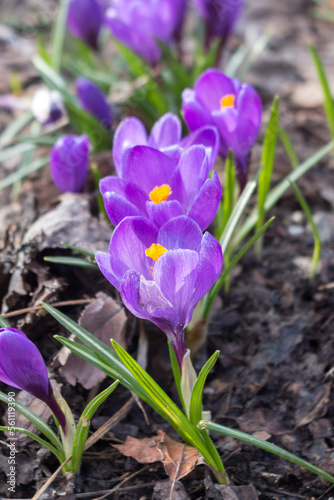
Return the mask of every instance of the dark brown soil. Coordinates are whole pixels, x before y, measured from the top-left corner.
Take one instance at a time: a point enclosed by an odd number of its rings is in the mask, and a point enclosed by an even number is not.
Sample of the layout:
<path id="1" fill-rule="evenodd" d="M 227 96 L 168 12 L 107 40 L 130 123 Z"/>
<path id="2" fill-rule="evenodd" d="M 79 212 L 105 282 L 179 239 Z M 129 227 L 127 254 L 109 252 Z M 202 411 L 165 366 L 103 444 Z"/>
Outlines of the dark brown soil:
<path id="1" fill-rule="evenodd" d="M 215 349 L 220 349 L 219 361 L 210 376 L 205 391 L 205 407 L 211 410 L 214 421 L 265 438 L 334 475 L 333 397 L 334 251 L 334 217 L 332 213 L 334 198 L 333 157 L 328 157 L 310 171 L 299 183 L 317 221 L 323 243 L 321 263 L 313 281 L 309 281 L 308 272 L 313 250 L 312 234 L 291 190 L 271 213 L 277 218 L 266 234 L 262 259 L 258 262 L 250 250 L 233 273 L 230 292 L 222 295 L 210 323 L 208 341 L 197 359 L 198 369 Z M 307 47 L 309 41 L 314 42 L 326 65 L 329 75 L 333 74 L 333 26 L 312 16 L 313 3 L 305 0 L 284 1 L 258 0 L 248 1 L 243 23 L 230 48 L 245 40 L 251 45 L 265 29 L 273 33 L 268 47 L 245 78 L 260 91 L 265 107 L 265 123 L 273 96 L 277 93 L 281 98 L 281 124 L 290 136 L 300 160 L 305 160 L 330 140 L 322 107 L 322 98 Z M 50 303 L 67 302 L 67 306 L 60 309 L 77 321 L 85 305 L 73 305 L 71 301 L 92 299 L 101 291 L 115 297 L 113 289 L 99 273 L 45 263 L 42 256 L 70 253 L 60 249 L 60 238 L 50 226 L 47 234 L 39 232 L 37 238 L 27 232 L 33 223 L 58 205 L 59 197 L 46 168 L 24 180 L 18 201 L 10 202 L 10 190 L 0 192 L 0 249 L 0 296 L 3 301 L 2 313 L 35 307 L 41 299 Z M 112 445 L 122 443 L 128 435 L 140 438 L 153 436 L 161 428 L 177 440 L 176 435 L 161 418 L 145 407 L 146 417 L 135 401 L 123 408 L 132 396 L 119 386 L 94 417 L 91 429 L 94 433 L 117 412 L 121 411 L 119 422 L 85 453 L 80 474 L 75 478 L 58 477 L 44 498 L 97 499 L 110 492 L 108 498 L 133 499 L 169 498 L 167 479 L 162 464 L 142 465 L 120 454 Z M 230 477 L 235 485 L 253 484 L 260 500 L 281 500 L 300 499 L 329 500 L 334 497 L 334 490 L 329 483 L 286 461 L 233 439 L 213 436 Z M 62 387 L 62 392 L 77 418 L 90 399 L 108 384 L 105 379 L 98 388 L 87 390 L 80 385 L 71 386 L 53 359 L 59 350 L 54 334 L 68 334 L 49 316 L 31 311 L 7 317 L 12 326 L 23 329 L 40 349 L 53 377 Z M 63 229 L 68 241 L 74 238 L 77 245 L 93 250 L 106 248 L 111 232 L 106 224 L 96 219 L 95 194 L 92 183 L 84 196 L 68 202 L 73 218 Z M 18 442 L 16 498 L 30 498 L 59 465 L 33 441 Z M 145 323 L 149 348 L 147 359 L 149 372 L 176 401 L 164 335 Z M 5 33 L 0 41 L 5 56 L 0 63 L 4 71 L 16 70 L 27 93 L 36 80 L 36 74 L 18 48 L 18 42 L 25 43 L 24 33 L 12 30 L 19 37 L 13 46 Z M 205 466 L 200 466 L 180 482 L 184 485 L 173 498 L 207 499 L 226 498 L 214 486 L 214 480 Z M 127 324 L 126 341 L 131 354 L 137 355 L 138 345 L 146 347 L 145 341 L 138 342 L 139 323 L 132 317 Z M 8 449 L 3 435 L 0 447 L 0 495 L 9 499 L 6 482 Z M 291 167 L 280 143 L 276 158 L 274 179 L 275 183 L 290 171 Z M 20 16 L 28 7 L 16 2 L 9 6 L 0 6 L 0 11 Z M 111 166 L 111 155 L 107 154 L 96 159 L 106 174 Z M 1 109 L 0 118 L 3 127 L 9 123 L 13 115 Z M 254 149 L 252 171 L 257 168 L 261 150 L 259 146 Z M 9 86 L 2 81 L 1 92 L 9 92 Z M 11 165 L 4 165 L 1 178 L 7 173 Z M 5 419 L 5 408 L 3 404 L 1 410 Z"/>

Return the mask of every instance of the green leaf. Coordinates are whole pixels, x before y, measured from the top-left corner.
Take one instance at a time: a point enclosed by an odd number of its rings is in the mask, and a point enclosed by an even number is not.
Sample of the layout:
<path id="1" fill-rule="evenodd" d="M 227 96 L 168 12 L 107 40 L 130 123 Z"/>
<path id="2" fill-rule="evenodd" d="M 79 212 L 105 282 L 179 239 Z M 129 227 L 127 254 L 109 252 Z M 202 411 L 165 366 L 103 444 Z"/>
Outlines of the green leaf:
<path id="1" fill-rule="evenodd" d="M 91 269 L 98 270 L 98 268 L 97 264 L 88 261 L 77 257 L 65 256 L 45 256 L 43 259 L 44 261 L 52 263 L 64 265 L 81 267 Z"/>
<path id="2" fill-rule="evenodd" d="M 267 221 L 261 229 L 244 245 L 229 263 L 224 271 L 210 290 L 203 300 L 203 319 L 208 317 L 214 300 L 224 282 L 229 276 L 230 272 L 237 263 L 248 250 L 256 241 L 260 237 L 261 237 L 275 218 L 273 217 Z"/>
<path id="3" fill-rule="evenodd" d="M 203 391 L 206 380 L 209 373 L 216 363 L 219 357 L 220 352 L 217 350 L 207 361 L 201 370 L 197 379 L 192 393 L 190 405 L 190 421 L 196 426 L 202 418 L 202 407 Z"/>
<path id="4" fill-rule="evenodd" d="M 10 327 L 9 323 L 1 316 L 0 317 L 0 327 L 3 328 Z"/>
<path id="5" fill-rule="evenodd" d="M 243 432 L 233 429 L 211 422 L 205 421 L 201 421 L 198 425 L 199 428 L 208 430 L 236 439 L 240 440 L 269 452 L 296 464 L 322 477 L 332 483 L 334 483 L 334 477 L 304 460 L 296 456 L 273 444 Z"/>
<path id="6" fill-rule="evenodd" d="M 61 464 L 65 459 L 63 455 L 53 446 L 47 441 L 46 441 L 38 436 L 32 432 L 26 429 L 18 427 L 9 427 L 0 426 L 0 431 L 5 432 L 13 432 L 22 433 L 28 436 L 43 446 L 49 449 L 56 457 Z"/>
<path id="7" fill-rule="evenodd" d="M 275 97 L 271 110 L 270 117 L 265 136 L 261 161 L 261 171 L 258 184 L 258 197 L 257 201 L 258 213 L 258 219 L 256 225 L 256 229 L 259 230 L 263 225 L 265 213 L 264 207 L 267 195 L 270 187 L 274 163 L 279 123 L 279 102 L 278 97 Z M 262 250 L 262 238 L 258 238 L 255 248 L 257 257 L 260 258 Z"/>
<path id="8" fill-rule="evenodd" d="M 53 26 L 52 34 L 51 47 L 52 47 L 51 54 L 51 65 L 54 70 L 58 72 L 60 71 L 63 52 L 64 41 L 66 32 L 68 7 L 69 3 L 69 0 L 61 0 L 59 4 L 58 13 L 56 21 Z"/>
<path id="9" fill-rule="evenodd" d="M 173 373 L 174 379 L 178 393 L 179 398 L 181 403 L 184 410 L 185 412 L 185 407 L 181 389 L 181 374 L 178 362 L 176 357 L 175 352 L 169 340 L 168 341 L 168 346 L 170 359 Z"/>
<path id="10" fill-rule="evenodd" d="M 72 459 L 72 467 L 75 472 L 78 473 L 88 434 L 90 426 L 90 421 L 99 407 L 105 400 L 115 389 L 120 381 L 116 380 L 112 385 L 99 394 L 87 405 L 80 418 L 79 421 L 74 438 L 73 446 Z"/>
<path id="11" fill-rule="evenodd" d="M 319 80 L 321 85 L 324 97 L 324 107 L 328 123 L 329 128 L 334 141 L 334 104 L 332 95 L 327 76 L 324 67 L 320 58 L 316 50 L 312 44 L 309 44 L 309 49 L 315 65 L 318 75 Z"/>
<path id="12" fill-rule="evenodd" d="M 18 170 L 9 175 L 0 181 L 0 190 L 1 190 L 9 186 L 22 179 L 28 175 L 40 169 L 49 163 L 49 155 L 37 159 L 33 161 L 29 164 L 25 165 L 25 167 Z"/>
<path id="13" fill-rule="evenodd" d="M 38 416 L 25 406 L 19 402 L 15 400 L 15 409 L 25 417 L 32 423 L 33 423 L 38 430 L 58 449 L 60 444 L 56 434 L 54 432 L 51 427 Z M 8 404 L 9 404 L 9 400 L 7 395 L 0 391 L 0 400 Z"/>
<path id="14" fill-rule="evenodd" d="M 208 464 L 217 469 L 217 464 L 208 451 L 200 434 L 196 428 L 179 409 L 175 404 L 153 379 L 140 366 L 116 341 L 111 341 L 119 357 L 131 372 L 141 386 L 149 396 L 151 401 L 150 406 L 158 413 L 178 432 L 185 442 L 195 447 L 201 453 Z M 225 471 L 221 463 L 222 472 Z"/>
<path id="15" fill-rule="evenodd" d="M 314 241 L 314 248 L 312 262 L 312 268 L 310 274 L 310 280 L 312 280 L 314 276 L 316 269 L 320 259 L 321 249 L 321 240 L 319 232 L 316 225 L 313 220 L 312 213 L 303 195 L 297 186 L 297 185 L 291 182 L 291 186 L 304 212 L 311 227 L 313 233 Z"/>
<path id="16" fill-rule="evenodd" d="M 4 130 L 0 136 L 0 147 L 2 148 L 11 142 L 19 132 L 29 124 L 33 119 L 33 115 L 31 111 L 27 111 L 21 115 L 15 120 Z"/>
<path id="17" fill-rule="evenodd" d="M 71 250 L 87 256 L 93 259 L 95 259 L 95 254 L 79 247 L 78 247 L 71 245 L 68 244 L 64 242 L 61 242 L 62 245 Z"/>
<path id="18" fill-rule="evenodd" d="M 284 129 L 280 127 L 279 130 L 278 134 L 281 141 L 289 158 L 291 165 L 293 168 L 297 168 L 299 164 L 299 160 L 292 143 L 288 135 Z"/>
<path id="19" fill-rule="evenodd" d="M 17 144 L 4 150 L 0 151 L 0 162 L 3 162 L 8 160 L 16 156 L 18 156 L 30 151 L 34 150 L 35 146 L 34 144 L 26 142 L 27 143 Z"/>
<path id="20" fill-rule="evenodd" d="M 321 161 L 333 149 L 334 143 L 330 142 L 320 150 L 301 164 L 289 174 L 277 185 L 269 192 L 263 207 L 265 212 L 271 209 L 291 186 L 290 182 L 295 182 L 305 174 L 309 170 Z M 255 225 L 258 219 L 258 212 L 256 208 L 246 219 L 236 234 L 233 240 L 233 249 L 237 248 L 239 245 Z"/>
<path id="21" fill-rule="evenodd" d="M 234 203 L 235 183 L 236 171 L 234 155 L 232 150 L 229 150 L 228 155 L 225 162 L 224 190 L 224 194 L 223 199 L 220 204 L 219 211 L 220 215 L 217 219 L 216 230 L 216 238 L 219 240 L 221 237 L 229 219 L 233 209 Z"/>

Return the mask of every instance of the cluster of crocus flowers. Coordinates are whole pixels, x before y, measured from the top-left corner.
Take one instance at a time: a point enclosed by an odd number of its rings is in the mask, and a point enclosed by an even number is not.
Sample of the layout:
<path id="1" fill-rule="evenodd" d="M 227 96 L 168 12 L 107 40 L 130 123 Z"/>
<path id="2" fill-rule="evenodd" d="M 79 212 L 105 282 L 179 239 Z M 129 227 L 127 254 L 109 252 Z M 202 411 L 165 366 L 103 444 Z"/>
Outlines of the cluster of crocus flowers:
<path id="1" fill-rule="evenodd" d="M 3 383 L 27 392 L 47 404 L 57 419 L 63 430 L 64 434 L 66 433 L 66 418 L 55 399 L 52 387 L 48 377 L 47 370 L 43 359 L 38 349 L 27 337 L 22 331 L 14 328 L 7 327 L 5 328 L 0 328 L 0 379 Z"/>
<path id="2" fill-rule="evenodd" d="M 182 96 L 182 110 L 184 118 L 191 132 L 209 124 L 213 125 L 218 129 L 220 140 L 220 152 L 223 158 L 227 157 L 229 149 L 233 151 L 235 158 L 239 183 L 242 190 L 246 182 L 249 158 L 250 152 L 260 130 L 262 115 L 262 106 L 260 98 L 254 88 L 249 85 L 230 78 L 217 69 L 207 69 L 196 82 L 193 89 L 184 89 Z"/>
<path id="3" fill-rule="evenodd" d="M 57 140 L 50 153 L 50 168 L 53 181 L 62 192 L 71 192 L 76 193 L 81 192 L 84 188 L 88 171 L 89 157 L 89 138 L 85 135 L 80 136 L 68 135 Z"/>
<path id="4" fill-rule="evenodd" d="M 158 229 L 155 224 L 143 217 L 127 217 L 121 221 L 112 234 L 108 253 L 96 252 L 96 261 L 102 273 L 115 288 L 120 291 L 124 304 L 135 316 L 152 321 L 166 334 L 174 349 L 180 368 L 185 352 L 184 332 L 191 319 L 194 308 L 198 302 L 209 290 L 219 276 L 222 266 L 222 250 L 218 241 L 207 232 L 203 235 L 200 227 L 189 217 L 181 216 L 169 220 Z"/>

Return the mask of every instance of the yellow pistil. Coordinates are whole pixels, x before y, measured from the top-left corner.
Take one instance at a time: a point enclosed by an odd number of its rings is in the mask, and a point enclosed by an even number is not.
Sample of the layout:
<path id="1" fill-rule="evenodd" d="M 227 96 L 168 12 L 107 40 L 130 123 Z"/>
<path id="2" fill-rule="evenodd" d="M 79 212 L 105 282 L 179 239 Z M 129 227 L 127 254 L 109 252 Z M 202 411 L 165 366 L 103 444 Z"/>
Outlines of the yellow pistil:
<path id="1" fill-rule="evenodd" d="M 150 200 L 154 203 L 161 203 L 162 201 L 166 201 L 168 198 L 172 193 L 170 186 L 168 184 L 164 184 L 160 186 L 157 186 L 150 192 L 149 196 Z"/>
<path id="2" fill-rule="evenodd" d="M 168 250 L 161 245 L 159 244 L 152 244 L 151 247 L 145 250 L 145 254 L 146 256 L 151 258 L 156 262 L 164 253 L 168 251 Z M 152 267 L 151 267 L 152 269 L 154 268 Z"/>
<path id="3" fill-rule="evenodd" d="M 231 94 L 227 94 L 220 99 L 220 109 L 223 109 L 229 107 L 235 108 L 235 95 Z"/>

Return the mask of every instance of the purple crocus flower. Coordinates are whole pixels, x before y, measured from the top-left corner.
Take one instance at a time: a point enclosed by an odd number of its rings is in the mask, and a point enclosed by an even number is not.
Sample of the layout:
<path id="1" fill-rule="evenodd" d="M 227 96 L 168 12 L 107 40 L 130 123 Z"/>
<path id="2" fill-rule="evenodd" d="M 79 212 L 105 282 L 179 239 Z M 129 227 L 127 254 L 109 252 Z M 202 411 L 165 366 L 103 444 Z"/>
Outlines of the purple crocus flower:
<path id="1" fill-rule="evenodd" d="M 165 154 L 153 148 L 146 146 L 136 146 L 127 150 L 122 159 L 122 166 L 121 177 L 111 176 L 103 178 L 100 182 L 100 188 L 107 213 L 111 221 L 115 226 L 128 216 L 144 216 L 149 218 L 159 227 L 171 218 L 181 215 L 186 215 L 195 220 L 202 230 L 206 229 L 213 219 L 217 211 L 221 197 L 221 184 L 215 171 L 208 180 L 209 164 L 207 155 L 204 146 L 193 146 L 184 152 L 178 164 Z"/>
<path id="2" fill-rule="evenodd" d="M 80 76 L 76 81 L 76 89 L 79 100 L 81 105 L 83 109 L 94 116 L 98 121 L 102 123 L 105 128 L 110 128 L 112 124 L 112 118 L 111 109 L 102 91 L 98 87 L 88 80 Z"/>
<path id="3" fill-rule="evenodd" d="M 179 11 L 175 9 L 175 4 L 176 0 L 125 0 L 111 0 L 110 7 L 106 12 L 105 21 L 107 26 L 115 37 L 115 38 L 135 52 L 152 66 L 156 65 L 161 56 L 161 51 L 156 40 L 159 40 L 167 44 L 170 42 L 175 31 L 178 21 L 177 15 Z"/>
<path id="4" fill-rule="evenodd" d="M 81 192 L 84 187 L 87 175 L 89 156 L 89 138 L 85 135 L 80 136 L 68 135 L 57 140 L 50 153 L 50 163 L 51 175 L 53 180 L 59 189 L 63 192 Z"/>
<path id="5" fill-rule="evenodd" d="M 203 236 L 200 228 L 191 218 L 181 216 L 169 220 L 158 230 L 152 222 L 142 217 L 128 217 L 121 222 L 114 231 L 110 242 L 109 253 L 96 252 L 96 261 L 103 275 L 120 292 L 124 304 L 135 316 L 152 321 L 165 333 L 172 344 L 181 369 L 183 357 L 185 353 L 184 332 L 191 319 L 194 308 L 198 302 L 209 290 L 219 276 L 222 266 L 222 250 L 218 241 L 207 232 Z"/>
<path id="6" fill-rule="evenodd" d="M 183 26 L 185 18 L 187 6 L 187 0 L 174 0 L 175 23 L 174 31 L 173 34 L 176 40 L 180 41 Z"/>
<path id="7" fill-rule="evenodd" d="M 207 69 L 199 78 L 192 89 L 184 89 L 182 96 L 182 109 L 185 120 L 191 132 L 205 125 L 213 125 L 217 127 L 220 137 L 220 153 L 225 159 L 229 149 L 232 149 L 236 160 L 237 172 L 240 186 L 242 190 L 246 182 L 250 151 L 258 135 L 261 124 L 262 112 L 262 106 L 260 98 L 254 88 L 247 84 L 242 84 L 237 79 L 232 79 L 215 69 Z"/>
<path id="8" fill-rule="evenodd" d="M 126 150 L 137 145 L 143 145 L 152 147 L 159 150 L 177 162 L 179 161 L 183 152 L 187 149 L 194 145 L 203 145 L 206 149 L 209 159 L 209 164 L 210 170 L 213 168 L 219 152 L 219 136 L 215 127 L 211 126 L 206 126 L 199 129 L 182 139 L 182 125 L 180 120 L 177 115 L 170 113 L 165 113 L 154 125 L 148 137 L 144 126 L 140 120 L 134 117 L 130 117 L 122 120 L 115 132 L 113 143 L 113 158 L 116 171 L 119 176 L 121 176 L 122 166 L 122 159 Z"/>
<path id="9" fill-rule="evenodd" d="M 66 429 L 66 420 L 64 415 L 54 397 L 51 384 L 48 378 L 47 369 L 43 359 L 39 351 L 33 342 L 31 342 L 23 332 L 14 328 L 6 327 L 0 329 L 0 380 L 4 383 L 26 392 L 46 403 L 50 408 L 58 420 L 64 432 Z"/>
<path id="10" fill-rule="evenodd" d="M 242 12 L 243 4 L 243 0 L 194 0 L 195 6 L 199 14 L 204 20 L 206 27 L 206 48 L 208 48 L 211 42 L 214 37 L 219 37 L 221 41 L 221 45 L 224 45 L 226 41 L 233 32 L 237 22 Z"/>
<path id="11" fill-rule="evenodd" d="M 96 0 L 70 0 L 68 9 L 67 26 L 68 30 L 73 36 L 82 40 L 88 45 L 94 49 L 97 49 L 97 44 L 100 31 L 104 22 L 104 10 L 101 4 Z"/>

